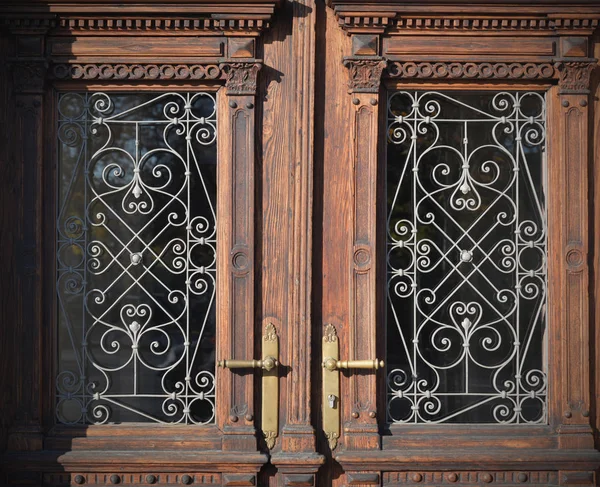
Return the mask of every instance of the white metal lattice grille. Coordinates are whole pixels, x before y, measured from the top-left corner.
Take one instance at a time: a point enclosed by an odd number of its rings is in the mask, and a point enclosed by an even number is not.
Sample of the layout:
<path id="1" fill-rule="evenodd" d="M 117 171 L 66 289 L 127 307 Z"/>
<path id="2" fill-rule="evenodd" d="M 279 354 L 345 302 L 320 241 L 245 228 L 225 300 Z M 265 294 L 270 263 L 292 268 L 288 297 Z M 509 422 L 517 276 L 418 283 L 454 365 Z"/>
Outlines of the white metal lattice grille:
<path id="1" fill-rule="evenodd" d="M 216 159 L 216 107 L 214 95 L 207 93 L 62 93 L 58 99 L 58 150 L 57 282 L 59 333 L 56 419 L 62 423 L 97 423 L 138 421 L 203 424 L 213 422 L 215 409 L 214 344 L 215 331 Z"/>
<path id="2" fill-rule="evenodd" d="M 545 121 L 545 95 L 533 92 L 464 92 L 398 91 L 388 98 L 387 223 L 387 301 L 388 421 L 395 423 L 546 423 L 546 289 L 546 282 Z"/>

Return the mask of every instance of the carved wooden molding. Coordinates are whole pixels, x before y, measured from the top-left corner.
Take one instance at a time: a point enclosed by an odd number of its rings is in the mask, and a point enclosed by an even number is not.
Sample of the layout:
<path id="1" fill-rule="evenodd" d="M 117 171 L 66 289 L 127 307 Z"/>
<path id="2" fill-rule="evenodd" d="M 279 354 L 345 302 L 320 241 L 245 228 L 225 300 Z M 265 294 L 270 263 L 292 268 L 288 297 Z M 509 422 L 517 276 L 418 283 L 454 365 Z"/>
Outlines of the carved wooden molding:
<path id="1" fill-rule="evenodd" d="M 79 473 L 61 473 L 45 474 L 43 477 L 45 486 L 84 485 L 141 485 L 145 486 L 150 485 L 206 485 L 221 485 L 222 482 L 221 475 L 216 473 L 198 473 L 192 472 L 168 473 L 147 471 L 143 473 L 89 473 L 83 472 Z"/>
<path id="2" fill-rule="evenodd" d="M 261 64 L 256 62 L 234 62 L 221 64 L 221 68 L 225 74 L 225 84 L 228 95 L 255 95 L 257 87 L 257 77 L 258 73 L 261 68 Z"/>
<path id="3" fill-rule="evenodd" d="M 470 2 L 455 1 L 444 9 L 444 14 L 433 9 L 425 14 L 407 10 L 402 2 L 388 2 L 384 8 L 378 0 L 368 0 L 361 2 L 350 0 L 327 0 L 327 4 L 334 10 L 340 26 L 349 33 L 370 32 L 382 33 L 387 30 L 393 32 L 420 30 L 439 31 L 443 30 L 492 31 L 505 31 L 532 30 L 536 31 L 587 30 L 590 34 L 600 23 L 600 11 L 597 6 L 589 6 L 589 14 L 565 12 L 564 6 L 573 6 L 573 2 L 564 1 L 563 10 L 559 9 L 562 5 L 532 9 L 530 13 L 522 11 L 517 15 L 502 13 L 483 4 L 475 8 Z M 422 10 L 427 9 L 422 4 L 440 4 L 432 0 L 421 2 Z M 521 1 L 525 6 L 532 7 L 536 2 Z M 467 4 L 469 10 L 466 14 L 461 3 Z"/>
<path id="4" fill-rule="evenodd" d="M 132 31 L 139 32 L 166 31 L 184 32 L 189 31 L 244 31 L 259 32 L 269 29 L 271 25 L 269 17 L 263 18 L 232 18 L 222 19 L 210 17 L 206 18 L 190 17 L 172 17 L 124 18 L 120 17 L 110 18 L 89 18 L 73 17 L 61 18 L 54 24 L 61 29 L 78 32 L 82 31 L 101 32 L 127 32 Z"/>
<path id="5" fill-rule="evenodd" d="M 380 477 L 379 473 L 368 473 L 352 472 L 348 472 L 347 475 L 348 486 L 355 486 L 353 485 L 362 486 L 373 485 L 380 486 Z"/>
<path id="6" fill-rule="evenodd" d="M 550 30 L 562 28 L 577 29 L 595 29 L 599 24 L 598 19 L 589 18 L 573 19 L 554 19 L 534 17 L 530 18 L 501 17 L 491 18 L 480 18 L 418 17 L 403 17 L 392 20 L 390 27 L 405 30 L 440 30 L 497 31 L 542 30 Z"/>
<path id="7" fill-rule="evenodd" d="M 100 80 L 104 81 L 125 80 L 129 81 L 136 80 L 146 81 L 151 80 L 224 80 L 229 95 L 255 95 L 257 86 L 257 76 L 262 64 L 258 62 L 234 62 L 218 64 L 152 64 L 72 64 L 62 63 L 54 64 L 51 69 L 51 77 L 60 80 Z"/>
<path id="8" fill-rule="evenodd" d="M 584 61 L 569 61 L 559 62 L 555 65 L 559 73 L 559 85 L 561 93 L 585 94 L 589 93 L 590 79 L 592 72 L 598 65 L 596 60 L 586 60 Z"/>
<path id="9" fill-rule="evenodd" d="M 46 31 L 57 26 L 57 22 L 55 16 L 51 15 L 41 15 L 28 17 L 15 15 L 6 14 L 0 21 L 0 26 L 3 26 L 12 31 L 17 30 L 24 30 L 28 31 L 37 30 L 42 30 Z M 0 9 L 0 14 L 3 12 Z"/>
<path id="10" fill-rule="evenodd" d="M 184 17 L 128 18 L 100 16 L 91 18 L 81 17 L 42 18 L 16 17 L 3 19 L 0 24 L 5 26 L 10 30 L 28 31 L 41 29 L 54 31 L 59 34 L 67 31 L 77 33 L 133 32 L 138 33 L 149 33 L 158 31 L 180 33 L 200 31 L 219 32 L 238 32 L 253 33 L 257 35 L 271 27 L 271 21 L 269 17 L 263 18 L 229 18 L 225 19 L 213 18 Z"/>
<path id="11" fill-rule="evenodd" d="M 72 64 L 61 63 L 52 65 L 51 72 L 51 78 L 62 80 L 187 80 L 213 80 L 224 79 L 225 75 L 222 66 L 214 64 L 108 64 Z"/>
<path id="12" fill-rule="evenodd" d="M 386 75 L 391 78 L 432 79 L 462 78 L 477 79 L 551 79 L 556 75 L 555 65 L 549 63 L 499 63 L 445 62 L 422 62 L 418 63 L 412 62 L 390 62 L 387 68 Z"/>
<path id="13" fill-rule="evenodd" d="M 273 16 L 281 0 L 252 1 L 250 5 L 242 0 L 220 0 L 191 2 L 183 8 L 181 3 L 169 0 L 163 1 L 158 9 L 156 3 L 151 1 L 121 2 L 117 5 L 109 0 L 96 2 L 92 5 L 71 0 L 59 1 L 40 1 L 32 0 L 27 2 L 4 2 L 13 4 L 0 5 L 0 25 L 5 25 L 12 29 L 22 29 L 45 28 L 80 32 L 85 31 L 95 32 L 114 31 L 182 31 L 197 30 L 222 31 L 258 34 L 270 27 Z"/>
<path id="14" fill-rule="evenodd" d="M 475 18 L 429 17 L 404 17 L 393 19 L 390 23 L 390 29 L 406 30 L 461 31 L 543 31 L 565 29 L 573 30 L 588 29 L 594 29 L 600 24 L 598 19 L 589 17 L 561 19 L 542 18 L 536 17 L 527 18 L 509 17 Z"/>
<path id="15" fill-rule="evenodd" d="M 395 14 L 381 15 L 377 13 L 364 12 L 359 16 L 341 13 L 337 15 L 339 25 L 350 33 L 367 32 L 373 32 L 382 33 L 387 30 L 400 31 L 426 30 L 432 31 L 535 31 L 584 30 L 593 30 L 599 26 L 599 19 L 589 17 L 557 19 L 533 17 L 535 18 L 495 17 L 483 19 L 479 18 L 425 17 L 410 17 L 403 16 L 395 19 Z"/>
<path id="16" fill-rule="evenodd" d="M 386 487 L 405 485 L 431 485 L 446 484 L 459 486 L 476 484 L 481 485 L 490 484 L 497 485 L 515 485 L 522 484 L 530 486 L 543 487 L 555 485 L 559 485 L 559 479 L 558 472 L 552 471 L 526 471 L 446 471 L 433 472 L 429 471 L 425 472 L 387 472 L 383 474 L 383 485 Z"/>
<path id="17" fill-rule="evenodd" d="M 341 27 L 349 32 L 360 32 L 383 33 L 391 24 L 391 18 L 396 14 L 382 14 L 375 13 L 362 16 L 345 15 L 338 15 L 338 22 Z"/>
<path id="18" fill-rule="evenodd" d="M 348 84 L 349 92 L 364 93 L 378 93 L 383 71 L 387 65 L 386 61 L 379 57 L 365 58 L 360 58 L 345 58 L 343 64 L 348 69 L 349 79 Z"/>

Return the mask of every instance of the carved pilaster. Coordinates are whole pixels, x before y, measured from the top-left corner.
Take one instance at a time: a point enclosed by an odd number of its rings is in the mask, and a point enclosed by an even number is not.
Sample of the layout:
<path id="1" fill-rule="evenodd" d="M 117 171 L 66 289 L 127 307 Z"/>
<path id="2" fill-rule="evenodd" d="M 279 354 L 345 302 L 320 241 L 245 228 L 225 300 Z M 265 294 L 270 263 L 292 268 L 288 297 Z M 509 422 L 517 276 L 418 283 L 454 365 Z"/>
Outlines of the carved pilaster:
<path id="1" fill-rule="evenodd" d="M 344 65 L 348 70 L 349 79 L 348 84 L 349 93 L 378 93 L 383 71 L 387 65 L 386 61 L 379 57 L 364 57 L 362 58 L 355 57 L 344 59 Z"/>
<path id="2" fill-rule="evenodd" d="M 350 70 L 357 69 L 356 76 L 351 73 L 351 83 L 355 78 L 354 91 L 364 91 L 354 94 L 351 99 L 353 110 L 351 163 L 349 167 L 353 167 L 352 190 L 353 253 L 348 265 L 351 292 L 350 323 L 348 327 L 348 360 L 368 359 L 377 355 L 376 344 L 377 324 L 376 309 L 376 246 L 377 154 L 379 127 L 379 81 L 386 62 L 373 60 L 366 63 L 352 63 Z M 343 442 L 346 449 L 373 449 L 379 446 L 377 419 L 377 372 L 366 374 L 351 373 L 348 378 L 348 401 L 342 412 L 342 421 L 345 438 Z"/>
<path id="3" fill-rule="evenodd" d="M 221 156 L 218 175 L 219 187 L 217 208 L 219 225 L 217 238 L 219 258 L 217 264 L 217 280 L 221 282 L 221 295 L 217 318 L 220 324 L 220 335 L 218 345 L 218 359 L 252 360 L 257 352 L 254 348 L 254 256 L 255 240 L 254 236 L 255 126 L 255 96 L 248 94 L 232 94 L 231 87 L 243 92 L 249 91 L 256 82 L 255 74 L 259 68 L 249 69 L 245 62 L 240 68 L 232 67 L 228 74 L 232 81 L 227 91 L 230 96 L 220 96 L 219 149 Z M 223 448 L 227 450 L 250 450 L 256 448 L 254 398 L 254 372 L 220 369 L 218 372 L 219 383 L 217 404 L 223 404 L 218 421 L 224 432 Z M 254 73 L 254 80 L 242 83 L 243 73 Z"/>
<path id="4" fill-rule="evenodd" d="M 45 40 L 43 29 L 33 28 L 17 32 L 12 38 L 12 58 L 8 60 L 8 71 L 11 99 L 6 110 L 12 110 L 11 123 L 5 127 L 10 133 L 9 147 L 4 148 L 11 156 L 12 173 L 13 197 L 4 205 L 16 214 L 15 227 L 4 229 L 14 233 L 13 248 L 5 250 L 15 263 L 13 279 L 9 286 L 16 288 L 16 300 L 10 304 L 15 313 L 12 325 L 5 330 L 14 336 L 3 336 L 20 352 L 13 355 L 13 384 L 9 385 L 13 403 L 17 406 L 9 431 L 8 450 L 40 450 L 42 446 L 42 435 L 44 411 L 43 368 L 38 358 L 42 353 L 43 336 L 46 332 L 43 326 L 42 223 L 42 170 L 44 158 L 44 94 L 47 64 L 43 56 Z"/>
<path id="5" fill-rule="evenodd" d="M 227 90 L 227 95 L 253 95 L 256 93 L 257 85 L 257 79 L 258 73 L 261 68 L 261 64 L 257 62 L 233 62 L 229 63 L 223 63 L 221 66 L 225 73 L 226 79 L 225 85 Z"/>
<path id="6" fill-rule="evenodd" d="M 564 304 L 560 308 L 560 319 L 562 334 L 560 340 L 561 378 L 555 382 L 563 389 L 558 393 L 560 400 L 557 406 L 560 417 L 560 444 L 562 448 L 591 448 L 593 444 L 592 431 L 590 425 L 590 332 L 588 296 L 589 278 L 588 251 L 588 225 L 589 109 L 589 85 L 591 72 L 597 64 L 589 59 L 578 61 L 560 61 L 556 66 L 559 73 L 559 87 L 554 110 L 559 111 L 557 131 L 550 147 L 550 156 L 554 166 L 550 168 L 551 191 L 561 203 L 562 232 L 560 249 L 549 249 L 551 254 L 561 255 L 553 271 L 560 280 L 552 289 L 554 293 L 549 297 Z"/>
<path id="7" fill-rule="evenodd" d="M 589 60 L 566 61 L 557 62 L 556 67 L 559 73 L 559 85 L 561 94 L 589 94 L 589 89 L 591 73 L 598 65 L 596 60 Z"/>

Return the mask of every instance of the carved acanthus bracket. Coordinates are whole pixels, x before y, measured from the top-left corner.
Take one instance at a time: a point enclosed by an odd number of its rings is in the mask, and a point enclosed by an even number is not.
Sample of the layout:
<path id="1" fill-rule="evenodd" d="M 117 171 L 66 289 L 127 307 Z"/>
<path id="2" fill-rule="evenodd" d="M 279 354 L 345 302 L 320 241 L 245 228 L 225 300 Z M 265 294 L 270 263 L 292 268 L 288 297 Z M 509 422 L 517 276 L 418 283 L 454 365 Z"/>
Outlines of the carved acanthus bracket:
<path id="1" fill-rule="evenodd" d="M 348 86 L 350 93 L 378 93 L 381 81 L 383 71 L 387 65 L 386 61 L 379 57 L 370 57 L 368 58 L 345 58 L 343 64 L 348 70 L 349 77 Z"/>
<path id="2" fill-rule="evenodd" d="M 591 72 L 598 66 L 596 59 L 585 59 L 587 60 L 567 61 L 563 61 L 556 63 L 556 67 L 559 73 L 559 85 L 561 94 L 589 94 Z"/>
<path id="3" fill-rule="evenodd" d="M 225 74 L 225 84 L 228 95 L 255 95 L 257 88 L 257 81 L 258 73 L 262 66 L 259 62 L 232 62 L 221 64 L 221 68 Z"/>

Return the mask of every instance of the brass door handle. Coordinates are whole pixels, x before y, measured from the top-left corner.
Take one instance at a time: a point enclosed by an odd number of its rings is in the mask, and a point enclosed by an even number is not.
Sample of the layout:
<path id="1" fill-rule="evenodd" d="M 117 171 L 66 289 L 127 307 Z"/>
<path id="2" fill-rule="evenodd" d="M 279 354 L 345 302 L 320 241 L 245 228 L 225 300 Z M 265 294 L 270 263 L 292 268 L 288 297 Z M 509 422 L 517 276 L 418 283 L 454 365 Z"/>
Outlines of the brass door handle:
<path id="1" fill-rule="evenodd" d="M 323 335 L 322 358 L 323 373 L 322 386 L 322 414 L 323 428 L 331 450 L 335 450 L 340 434 L 340 415 L 341 407 L 340 403 L 341 399 L 340 392 L 340 370 L 352 369 L 375 370 L 381 369 L 385 365 L 383 360 L 376 359 L 370 360 L 349 360 L 343 361 L 339 360 L 339 341 L 335 327 L 331 324 L 326 324 Z"/>
<path id="2" fill-rule="evenodd" d="M 222 360 L 218 362 L 218 366 L 224 368 L 234 369 L 251 368 L 258 368 L 263 369 L 267 371 L 271 371 L 278 366 L 278 362 L 276 358 L 268 355 L 265 359 L 261 360 L 236 360 L 230 359 L 226 360 Z"/>
<path id="3" fill-rule="evenodd" d="M 331 371 L 345 369 L 358 369 L 377 370 L 384 367 L 384 361 L 379 359 L 369 360 L 361 360 L 343 361 L 337 360 L 331 357 L 326 357 L 323 362 L 323 367 Z"/>
<path id="4" fill-rule="evenodd" d="M 279 356 L 279 345 L 278 336 L 275 327 L 271 322 L 266 325 L 262 340 L 262 360 L 241 360 L 233 359 L 221 360 L 217 362 L 219 367 L 231 369 L 262 369 L 262 408 L 261 425 L 266 444 L 269 449 L 274 448 L 278 432 L 279 396 L 279 379 L 278 372 L 279 362 L 277 357 Z"/>

